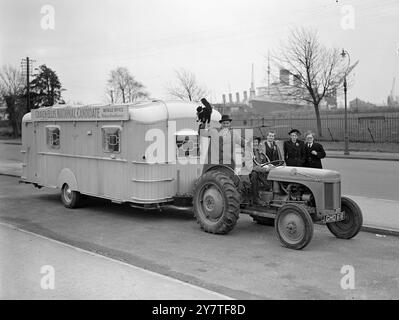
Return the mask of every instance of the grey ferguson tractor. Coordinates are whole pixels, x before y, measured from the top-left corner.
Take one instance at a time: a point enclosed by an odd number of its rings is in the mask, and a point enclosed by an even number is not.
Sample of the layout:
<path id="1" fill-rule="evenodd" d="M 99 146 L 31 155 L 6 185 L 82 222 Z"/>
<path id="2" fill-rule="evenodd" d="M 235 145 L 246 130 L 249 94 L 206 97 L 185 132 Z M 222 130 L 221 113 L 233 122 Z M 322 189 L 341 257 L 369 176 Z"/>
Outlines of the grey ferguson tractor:
<path id="1" fill-rule="evenodd" d="M 193 199 L 194 213 L 199 224 L 204 231 L 216 234 L 226 234 L 234 228 L 241 213 L 248 214 L 259 224 L 274 226 L 277 235 L 281 243 L 285 246 L 292 249 L 301 249 L 308 245 L 312 238 L 314 230 L 314 223 L 326 224 L 331 233 L 340 239 L 350 239 L 356 236 L 361 228 L 363 219 L 361 209 L 354 201 L 346 197 L 341 196 L 341 186 L 340 175 L 337 171 L 297 167 L 286 167 L 284 161 L 277 160 L 271 163 L 275 166 L 268 172 L 267 180 L 270 186 L 269 191 L 260 190 L 259 195 L 265 205 L 254 205 L 251 185 L 249 175 L 237 175 L 231 167 L 224 165 L 212 165 L 204 167 L 203 173 L 196 182 Z"/>

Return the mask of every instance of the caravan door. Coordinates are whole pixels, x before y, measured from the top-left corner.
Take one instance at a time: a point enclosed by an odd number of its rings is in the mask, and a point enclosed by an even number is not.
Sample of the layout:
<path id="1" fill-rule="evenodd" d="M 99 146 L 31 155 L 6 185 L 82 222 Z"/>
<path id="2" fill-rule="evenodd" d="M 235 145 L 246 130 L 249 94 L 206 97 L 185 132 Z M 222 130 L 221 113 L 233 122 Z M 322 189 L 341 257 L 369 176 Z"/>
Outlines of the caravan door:
<path id="1" fill-rule="evenodd" d="M 22 175 L 22 179 L 33 182 L 36 182 L 37 178 L 37 138 L 36 127 L 34 126 L 34 122 L 27 122 L 22 125 L 22 147 L 21 151 L 23 154 Z"/>

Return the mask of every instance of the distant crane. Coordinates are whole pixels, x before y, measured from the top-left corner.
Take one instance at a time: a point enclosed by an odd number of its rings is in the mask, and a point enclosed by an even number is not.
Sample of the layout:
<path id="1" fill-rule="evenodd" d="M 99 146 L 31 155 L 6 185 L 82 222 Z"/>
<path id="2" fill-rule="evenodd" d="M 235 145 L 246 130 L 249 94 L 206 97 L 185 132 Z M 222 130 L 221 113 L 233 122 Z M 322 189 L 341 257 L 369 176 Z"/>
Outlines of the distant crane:
<path id="1" fill-rule="evenodd" d="M 250 100 L 254 99 L 254 98 L 256 94 L 255 88 L 254 71 L 254 65 L 252 62 L 252 70 L 251 81 L 250 96 Z"/>
<path id="2" fill-rule="evenodd" d="M 394 76 L 393 81 L 391 91 L 389 96 L 388 97 L 387 102 L 388 106 L 393 106 L 391 107 L 398 106 L 399 106 L 399 102 L 397 98 L 396 98 L 394 94 L 395 90 L 395 85 L 396 79 Z"/>
<path id="3" fill-rule="evenodd" d="M 391 97 L 394 98 L 394 91 L 396 78 L 394 76 L 393 80 L 391 92 Z"/>

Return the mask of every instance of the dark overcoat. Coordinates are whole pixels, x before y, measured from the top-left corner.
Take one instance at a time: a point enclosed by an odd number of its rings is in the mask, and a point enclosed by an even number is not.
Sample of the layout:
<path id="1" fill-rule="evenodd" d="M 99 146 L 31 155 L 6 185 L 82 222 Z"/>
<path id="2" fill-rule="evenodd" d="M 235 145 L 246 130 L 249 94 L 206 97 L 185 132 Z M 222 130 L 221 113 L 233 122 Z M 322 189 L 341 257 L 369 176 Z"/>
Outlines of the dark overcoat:
<path id="1" fill-rule="evenodd" d="M 301 167 L 305 165 L 305 146 L 303 142 L 304 141 L 297 140 L 295 144 L 290 140 L 286 141 L 285 141 L 283 146 L 284 152 L 284 159 L 286 163 L 287 166 L 294 166 Z"/>
<path id="2" fill-rule="evenodd" d="M 322 145 L 318 143 L 314 142 L 310 148 L 307 143 L 306 145 L 305 143 L 305 152 L 306 158 L 305 165 L 306 167 L 317 168 L 322 169 L 322 164 L 321 159 L 325 158 L 326 154 Z M 317 155 L 312 154 L 312 151 L 316 151 Z"/>

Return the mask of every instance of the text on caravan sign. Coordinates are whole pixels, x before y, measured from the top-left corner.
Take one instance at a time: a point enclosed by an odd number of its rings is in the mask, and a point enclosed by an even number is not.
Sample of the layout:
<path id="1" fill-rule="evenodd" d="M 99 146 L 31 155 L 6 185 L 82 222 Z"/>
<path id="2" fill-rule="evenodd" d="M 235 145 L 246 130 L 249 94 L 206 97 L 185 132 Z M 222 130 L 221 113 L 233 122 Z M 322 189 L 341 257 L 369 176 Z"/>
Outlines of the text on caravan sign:
<path id="1" fill-rule="evenodd" d="M 121 106 L 99 106 L 65 107 L 52 107 L 36 109 L 32 109 L 32 121 L 64 121 L 68 120 L 79 121 L 122 120 L 129 120 L 128 105 L 123 105 Z"/>

